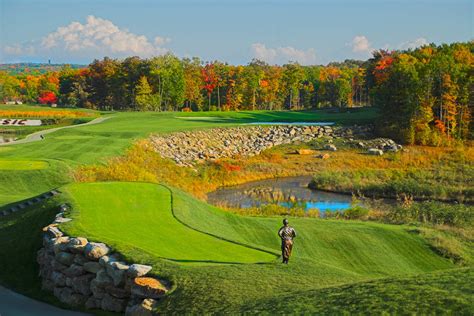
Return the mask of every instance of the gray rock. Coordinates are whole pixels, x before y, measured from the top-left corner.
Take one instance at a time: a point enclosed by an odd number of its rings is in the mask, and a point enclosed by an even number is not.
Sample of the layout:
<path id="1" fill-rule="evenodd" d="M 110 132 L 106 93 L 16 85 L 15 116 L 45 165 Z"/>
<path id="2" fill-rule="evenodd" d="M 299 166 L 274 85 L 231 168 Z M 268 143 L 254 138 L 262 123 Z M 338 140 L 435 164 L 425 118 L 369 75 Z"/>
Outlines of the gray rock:
<path id="1" fill-rule="evenodd" d="M 62 287 L 66 286 L 66 276 L 63 274 L 59 272 L 55 271 L 53 271 L 51 275 L 51 281 L 58 287 Z"/>
<path id="2" fill-rule="evenodd" d="M 128 306 L 125 312 L 125 316 L 152 316 L 154 315 L 153 310 L 156 310 L 157 306 L 157 301 L 153 299 L 144 299 L 141 303 L 130 306 Z"/>
<path id="3" fill-rule="evenodd" d="M 102 267 L 106 267 L 107 264 L 113 262 L 120 260 L 118 258 L 115 254 L 111 254 L 113 255 L 108 255 L 104 256 L 99 259 L 99 263 Z"/>
<path id="4" fill-rule="evenodd" d="M 115 312 L 122 312 L 124 311 L 127 304 L 127 301 L 123 299 L 119 299 L 112 296 L 108 294 L 105 294 L 101 302 L 101 309 L 108 311 Z"/>
<path id="5" fill-rule="evenodd" d="M 85 247 L 88 242 L 87 239 L 80 237 L 76 237 L 78 238 L 70 238 L 69 243 L 68 241 L 67 247 L 68 251 L 72 252 L 73 253 L 80 254 L 84 252 Z"/>
<path id="6" fill-rule="evenodd" d="M 110 248 L 108 247 L 104 244 L 103 243 L 99 243 L 89 242 L 85 247 L 84 252 L 85 256 L 90 259 L 94 260 L 98 260 L 103 256 L 107 255 L 110 251 Z"/>
<path id="7" fill-rule="evenodd" d="M 96 274 L 98 271 L 102 269 L 101 265 L 97 262 L 93 261 L 90 261 L 83 264 L 83 266 L 84 270 L 88 272 Z"/>
<path id="8" fill-rule="evenodd" d="M 135 264 L 131 264 L 127 272 L 128 275 L 133 278 L 138 277 L 144 276 L 152 270 L 152 267 L 147 265 Z"/>
<path id="9" fill-rule="evenodd" d="M 82 266 L 75 264 L 73 264 L 62 272 L 69 277 L 76 277 L 82 275 L 86 273 Z"/>
<path id="10" fill-rule="evenodd" d="M 99 285 L 99 282 L 95 279 L 94 279 L 91 281 L 90 288 L 94 298 L 98 299 L 102 299 L 103 298 L 105 294 L 105 290 L 103 286 Z"/>
<path id="11" fill-rule="evenodd" d="M 379 149 L 375 148 L 369 148 L 367 153 L 371 155 L 377 155 L 379 156 L 383 155 L 383 151 Z"/>
<path id="12" fill-rule="evenodd" d="M 59 237 L 54 240 L 53 247 L 54 253 L 56 254 L 62 251 L 66 251 L 67 249 L 67 245 L 69 241 L 69 237 L 65 236 L 61 237 Z"/>
<path id="13" fill-rule="evenodd" d="M 79 265 L 83 265 L 88 262 L 90 262 L 87 258 L 83 257 L 85 256 L 81 254 L 75 254 L 74 257 L 74 263 L 78 264 Z"/>
<path id="14" fill-rule="evenodd" d="M 124 288 L 112 286 L 113 285 L 109 285 L 105 287 L 105 292 L 117 298 L 124 299 L 130 297 L 131 293 L 130 290 L 128 290 Z"/>
<path id="15" fill-rule="evenodd" d="M 337 151 L 337 149 L 335 145 L 331 144 L 326 144 L 324 148 L 327 150 L 332 151 Z"/>
<path id="16" fill-rule="evenodd" d="M 113 280 L 112 279 L 107 273 L 105 269 L 102 269 L 97 272 L 95 280 L 96 285 L 100 287 L 104 287 L 107 285 L 111 285 L 113 284 Z"/>
<path id="17" fill-rule="evenodd" d="M 87 274 L 82 276 L 76 277 L 72 279 L 73 282 L 72 287 L 74 291 L 83 295 L 88 296 L 92 294 L 91 287 L 91 282 L 93 278 L 94 280 L 94 275 L 92 274 Z"/>
<path id="18" fill-rule="evenodd" d="M 67 266 L 70 266 L 74 261 L 74 255 L 70 253 L 61 251 L 61 252 L 56 253 L 55 258 L 58 262 Z"/>
<path id="19" fill-rule="evenodd" d="M 106 265 L 106 269 L 107 273 L 112 279 L 115 286 L 118 286 L 124 283 L 126 273 L 129 268 L 129 266 L 123 263 L 116 261 L 114 262 L 110 262 Z"/>
<path id="20" fill-rule="evenodd" d="M 61 272 L 67 269 L 69 267 L 67 266 L 62 264 L 55 260 L 52 260 L 51 263 L 51 268 L 56 271 L 60 271 Z"/>

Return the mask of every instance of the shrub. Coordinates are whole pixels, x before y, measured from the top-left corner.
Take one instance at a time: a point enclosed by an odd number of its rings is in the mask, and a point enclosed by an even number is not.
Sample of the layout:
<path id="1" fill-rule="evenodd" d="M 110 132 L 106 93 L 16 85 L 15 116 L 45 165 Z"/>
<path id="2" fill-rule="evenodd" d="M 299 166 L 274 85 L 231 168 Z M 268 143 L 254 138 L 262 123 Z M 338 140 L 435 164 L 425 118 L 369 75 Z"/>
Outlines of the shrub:
<path id="1" fill-rule="evenodd" d="M 349 209 L 345 210 L 343 214 L 345 219 L 367 219 L 369 212 L 369 210 L 358 205 L 355 205 Z"/>

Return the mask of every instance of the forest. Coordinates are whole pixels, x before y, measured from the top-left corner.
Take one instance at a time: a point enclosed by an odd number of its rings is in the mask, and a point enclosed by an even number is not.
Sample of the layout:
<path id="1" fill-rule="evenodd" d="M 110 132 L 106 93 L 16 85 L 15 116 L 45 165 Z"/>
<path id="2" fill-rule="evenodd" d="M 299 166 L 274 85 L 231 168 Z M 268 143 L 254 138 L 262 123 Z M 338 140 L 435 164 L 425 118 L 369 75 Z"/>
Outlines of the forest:
<path id="1" fill-rule="evenodd" d="M 14 72 L 0 71 L 0 100 L 47 104 L 103 110 L 136 111 L 227 111 L 250 110 L 307 110 L 328 107 L 348 107 L 371 106 L 379 108 L 380 114 L 376 127 L 380 135 L 386 135 L 406 144 L 441 145 L 449 141 L 472 139 L 472 100 L 473 82 L 474 42 L 438 45 L 431 44 L 413 50 L 399 51 L 378 50 L 373 52 L 373 57 L 365 61 L 347 60 L 326 65 L 303 66 L 296 63 L 281 65 L 271 65 L 259 60 L 253 60 L 246 65 L 232 65 L 218 61 L 205 62 L 198 58 L 179 58 L 171 54 L 160 55 L 149 59 L 130 57 L 120 60 L 106 57 L 80 69 L 65 65 L 59 71 L 37 72 Z"/>

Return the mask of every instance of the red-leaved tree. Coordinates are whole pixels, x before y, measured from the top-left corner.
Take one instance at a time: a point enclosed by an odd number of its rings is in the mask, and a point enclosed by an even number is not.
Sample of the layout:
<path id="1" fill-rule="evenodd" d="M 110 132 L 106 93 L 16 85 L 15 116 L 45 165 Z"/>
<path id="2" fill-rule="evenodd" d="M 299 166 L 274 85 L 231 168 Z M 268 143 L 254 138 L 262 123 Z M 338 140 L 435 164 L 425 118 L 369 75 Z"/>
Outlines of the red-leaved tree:
<path id="1" fill-rule="evenodd" d="M 44 104 L 52 104 L 57 102 L 57 98 L 54 92 L 48 91 L 46 91 L 42 93 L 38 99 L 39 103 Z"/>

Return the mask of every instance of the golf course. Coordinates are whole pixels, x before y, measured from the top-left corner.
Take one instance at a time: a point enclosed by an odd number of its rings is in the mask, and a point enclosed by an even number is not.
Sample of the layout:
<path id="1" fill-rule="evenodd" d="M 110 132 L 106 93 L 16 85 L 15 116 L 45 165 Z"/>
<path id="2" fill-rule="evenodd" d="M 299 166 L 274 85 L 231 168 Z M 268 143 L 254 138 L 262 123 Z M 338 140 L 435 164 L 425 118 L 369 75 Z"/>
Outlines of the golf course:
<path id="1" fill-rule="evenodd" d="M 415 225 L 393 224 L 371 221 L 300 217 L 289 217 L 290 223 L 297 231 L 294 251 L 289 265 L 280 264 L 280 242 L 277 234 L 283 216 L 246 216 L 215 207 L 167 181 L 162 183 L 158 178 L 142 177 L 148 180 L 87 182 L 77 180 L 77 170 L 91 166 L 106 166 L 117 157 L 123 156 L 136 142 L 153 134 L 164 135 L 179 131 L 238 126 L 242 124 L 264 122 L 333 122 L 340 126 L 371 123 L 377 116 L 377 112 L 371 108 L 351 113 L 333 113 L 326 111 L 280 111 L 182 113 L 162 112 L 102 112 L 101 117 L 106 118 L 98 123 L 55 130 L 39 140 L 0 147 L 0 212 L 54 189 L 58 190 L 59 194 L 0 218 L 0 284 L 14 291 L 63 308 L 70 308 L 42 289 L 35 252 L 41 247 L 42 228 L 53 221 L 62 203 L 71 206 L 67 214 L 72 221 L 58 225 L 68 236 L 82 236 L 91 241 L 106 243 L 127 261 L 150 265 L 154 274 L 170 281 L 171 291 L 158 302 L 158 312 L 168 314 L 239 313 L 286 314 L 290 313 L 321 314 L 369 313 L 374 314 L 443 314 L 471 315 L 474 311 L 474 270 L 469 262 L 461 265 L 436 251 Z M 132 169 L 127 172 L 139 175 L 144 170 Z"/>

